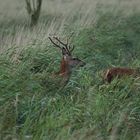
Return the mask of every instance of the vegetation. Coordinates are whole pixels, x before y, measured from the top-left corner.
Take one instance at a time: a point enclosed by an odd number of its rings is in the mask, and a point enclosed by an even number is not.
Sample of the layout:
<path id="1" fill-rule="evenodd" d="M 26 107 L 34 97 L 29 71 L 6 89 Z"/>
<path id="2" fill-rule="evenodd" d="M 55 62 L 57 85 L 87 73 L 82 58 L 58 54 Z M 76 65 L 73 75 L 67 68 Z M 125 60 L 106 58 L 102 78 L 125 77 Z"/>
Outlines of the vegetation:
<path id="1" fill-rule="evenodd" d="M 16 8 L 11 10 L 12 4 L 8 6 L 9 12 L 7 13 L 2 9 L 1 14 L 3 15 L 0 19 L 0 69 L 0 139 L 5 140 L 85 140 L 109 140 L 139 140 L 140 136 L 140 80 L 137 78 L 123 78 L 119 80 L 115 79 L 110 85 L 102 81 L 102 73 L 106 68 L 114 66 L 131 67 L 136 68 L 140 67 L 140 12 L 138 8 L 140 3 L 126 1 L 120 2 L 121 1 L 114 2 L 98 3 L 90 0 L 64 1 L 47 1 L 47 7 L 44 2 L 43 6 L 49 11 L 44 11 L 37 26 L 32 30 L 27 26 L 23 12 L 24 4 L 15 0 L 16 5 L 14 4 Z M 74 55 L 86 62 L 86 66 L 79 69 L 75 69 L 68 84 L 62 89 L 60 84 L 61 78 L 54 77 L 53 74 L 58 71 L 61 57 L 60 52 L 54 48 L 48 39 L 49 34 L 56 34 L 64 38 L 72 32 L 75 32 L 72 41 L 75 46 Z M 125 5 L 130 6 L 129 12 L 126 13 Z M 1 2 L 2 7 L 9 0 Z M 54 11 L 50 9 L 48 5 L 54 6 Z M 14 18 L 18 10 L 19 14 Z M 67 11 L 65 7 L 70 8 Z"/>

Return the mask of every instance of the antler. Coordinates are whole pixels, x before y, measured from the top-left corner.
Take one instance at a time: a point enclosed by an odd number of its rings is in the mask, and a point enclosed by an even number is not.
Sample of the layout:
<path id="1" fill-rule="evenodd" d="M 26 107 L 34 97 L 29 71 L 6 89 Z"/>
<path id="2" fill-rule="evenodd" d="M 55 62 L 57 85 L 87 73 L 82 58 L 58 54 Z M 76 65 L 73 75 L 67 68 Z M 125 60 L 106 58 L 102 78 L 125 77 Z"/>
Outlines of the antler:
<path id="1" fill-rule="evenodd" d="M 72 37 L 74 34 L 74 32 L 73 31 L 69 37 L 68 39 L 67 37 L 67 44 L 66 42 L 67 46 L 66 49 L 67 47 L 67 49 L 70 53 L 74 50 L 75 46 L 73 44 L 72 48 L 69 43 L 69 41 Z M 68 44 L 69 44 L 69 45 L 68 46 Z"/>
<path id="2" fill-rule="evenodd" d="M 65 43 L 61 41 L 58 37 L 53 37 L 53 39 L 54 39 L 62 45 L 65 46 L 63 48 L 70 54 L 71 54 L 75 47 L 74 46 L 70 46 L 69 43 L 69 41 L 72 35 L 68 38 L 67 37 L 67 42 Z M 54 45 L 62 50 L 63 49 L 59 46 L 61 45 L 59 45 L 55 42 L 53 41 L 51 37 L 49 37 L 50 40 Z"/>
<path id="3" fill-rule="evenodd" d="M 53 41 L 51 37 L 48 37 L 49 39 L 54 45 L 62 50 L 62 48 L 57 44 Z M 54 37 L 53 36 L 53 38 L 54 38 Z"/>

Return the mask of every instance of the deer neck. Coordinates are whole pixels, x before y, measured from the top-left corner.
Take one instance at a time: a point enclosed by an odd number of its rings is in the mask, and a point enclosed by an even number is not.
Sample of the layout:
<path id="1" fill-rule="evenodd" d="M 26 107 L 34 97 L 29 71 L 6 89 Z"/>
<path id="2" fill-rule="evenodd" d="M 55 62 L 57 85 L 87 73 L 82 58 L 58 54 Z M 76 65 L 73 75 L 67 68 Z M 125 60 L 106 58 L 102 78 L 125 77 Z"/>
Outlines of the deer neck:
<path id="1" fill-rule="evenodd" d="M 61 76 L 67 76 L 71 74 L 71 71 L 69 67 L 68 62 L 63 58 L 65 57 L 63 57 L 61 62 L 59 74 Z"/>

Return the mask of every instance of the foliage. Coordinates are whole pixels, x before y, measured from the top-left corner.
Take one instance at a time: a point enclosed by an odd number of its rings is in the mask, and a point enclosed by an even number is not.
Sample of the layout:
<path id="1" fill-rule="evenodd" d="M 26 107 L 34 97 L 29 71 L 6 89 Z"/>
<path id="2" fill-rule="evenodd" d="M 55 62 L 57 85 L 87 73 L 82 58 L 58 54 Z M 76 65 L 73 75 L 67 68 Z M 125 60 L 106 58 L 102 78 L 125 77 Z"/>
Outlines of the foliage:
<path id="1" fill-rule="evenodd" d="M 122 140 L 138 140 L 140 136 L 140 96 L 139 92 L 140 88 L 140 79 L 126 78 L 118 80 L 116 78 L 111 84 L 103 83 L 101 75 L 102 71 L 107 68 L 113 66 L 124 66 L 137 68 L 140 64 L 140 31 L 139 33 L 140 25 L 140 13 L 135 13 L 127 17 L 124 17 L 119 14 L 115 16 L 108 12 L 98 16 L 100 17 L 95 24 L 87 28 L 78 29 L 78 34 L 74 36 L 73 43 L 77 46 L 74 54 L 86 62 L 86 66 L 80 69 L 74 70 L 69 82 L 63 89 L 60 84 L 61 78 L 54 77 L 53 74 L 59 69 L 60 55 L 47 41 L 42 39 L 41 36 L 31 42 L 28 47 L 25 46 L 19 51 L 17 47 L 11 45 L 11 49 L 7 49 L 0 57 L 0 125 L 1 139 L 14 139 L 52 140 L 58 140 L 97 139 L 109 139 L 113 140 L 117 139 Z M 71 25 L 64 31 L 67 32 L 76 28 Z M 16 30 L 9 29 L 10 34 L 16 34 Z M 23 33 L 28 33 L 28 29 L 24 28 L 26 32 Z M 18 52 L 15 59 L 15 53 Z"/>

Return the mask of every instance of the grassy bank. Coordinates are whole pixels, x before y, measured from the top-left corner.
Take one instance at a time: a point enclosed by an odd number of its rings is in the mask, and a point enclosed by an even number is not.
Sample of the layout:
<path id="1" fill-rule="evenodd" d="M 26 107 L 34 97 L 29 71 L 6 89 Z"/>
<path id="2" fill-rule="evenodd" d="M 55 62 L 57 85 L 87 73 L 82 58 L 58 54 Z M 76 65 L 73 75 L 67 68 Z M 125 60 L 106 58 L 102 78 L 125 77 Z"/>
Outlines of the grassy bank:
<path id="1" fill-rule="evenodd" d="M 43 4 L 43 11 L 38 26 L 32 30 L 28 27 L 24 16 L 25 12 L 17 0 L 17 6 L 13 4 L 13 7 L 20 7 L 21 11 L 17 8 L 8 14 L 2 10 L 3 17 L 0 18 L 0 22 L 1 26 L 0 31 L 0 113 L 0 139 L 5 140 L 15 139 L 20 140 L 55 140 L 75 140 L 79 139 L 98 140 L 106 139 L 115 140 L 139 140 L 140 136 L 140 83 L 139 79 L 126 78 L 118 81 L 115 79 L 111 84 L 103 83 L 102 78 L 102 71 L 112 66 L 131 67 L 136 68 L 140 67 L 140 15 L 138 6 L 139 2 L 136 1 L 132 3 L 128 1 L 117 2 L 113 1 L 97 3 L 95 0 L 92 8 L 90 1 L 85 2 L 81 0 L 77 1 L 71 1 L 65 2 L 59 1 L 57 5 L 54 5 L 56 1 L 48 1 L 48 5 Z M 48 34 L 56 34 L 64 38 L 72 32 L 75 32 L 72 41 L 75 46 L 74 55 L 86 62 L 86 66 L 73 71 L 69 83 L 62 89 L 60 84 L 61 78 L 55 78 L 52 74 L 58 71 L 61 57 L 60 52 L 51 45 L 48 39 Z M 56 10 L 49 9 L 49 5 L 53 6 Z M 125 9 L 125 5 L 129 6 L 129 12 Z M 15 12 L 20 11 L 15 19 Z M 20 15 L 23 10 L 23 17 Z M 68 6 L 70 10 L 64 8 Z M 46 12 L 44 7 L 48 7 Z M 45 14 L 48 10 L 48 15 Z"/>

